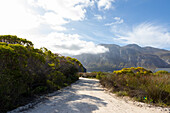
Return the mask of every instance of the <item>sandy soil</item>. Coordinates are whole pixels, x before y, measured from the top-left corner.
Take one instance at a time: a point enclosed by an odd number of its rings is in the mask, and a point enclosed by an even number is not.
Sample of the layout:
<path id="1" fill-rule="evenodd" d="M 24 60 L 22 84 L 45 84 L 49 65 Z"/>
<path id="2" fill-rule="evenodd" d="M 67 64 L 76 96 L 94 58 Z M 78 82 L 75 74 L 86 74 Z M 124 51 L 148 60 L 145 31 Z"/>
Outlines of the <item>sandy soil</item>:
<path id="1" fill-rule="evenodd" d="M 75 83 L 70 87 L 66 88 L 63 90 L 58 94 L 48 98 L 38 104 L 33 108 L 23 112 L 24 113 L 169 113 L 169 111 L 163 111 L 162 109 L 158 108 L 145 106 L 141 104 L 134 104 L 134 102 L 130 101 L 117 97 L 113 94 L 110 94 L 102 88 L 100 86 L 98 80 L 84 78 L 80 78 L 80 80 Z"/>

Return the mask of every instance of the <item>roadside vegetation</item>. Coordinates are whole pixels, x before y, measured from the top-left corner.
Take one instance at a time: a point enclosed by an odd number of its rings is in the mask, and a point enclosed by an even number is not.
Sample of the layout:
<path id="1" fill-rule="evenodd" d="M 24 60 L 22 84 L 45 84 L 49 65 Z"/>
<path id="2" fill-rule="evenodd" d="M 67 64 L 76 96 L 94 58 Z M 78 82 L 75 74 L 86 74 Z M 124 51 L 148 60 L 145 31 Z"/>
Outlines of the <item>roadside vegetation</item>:
<path id="1" fill-rule="evenodd" d="M 74 58 L 61 56 L 62 55 L 52 53 L 51 51 L 45 48 L 37 49 L 34 48 L 32 42 L 25 39 L 19 38 L 17 36 L 5 35 L 0 35 L 0 113 L 2 113 L 20 106 L 25 104 L 30 101 L 37 96 L 57 90 L 69 85 L 77 80 L 78 80 L 77 72 L 83 72 L 84 70 L 83 66 L 78 60 Z"/>
<path id="2" fill-rule="evenodd" d="M 99 79 L 102 86 L 110 90 L 110 91 L 115 93 L 119 96 L 129 96 L 134 98 L 135 100 L 152 104 L 162 106 L 170 106 L 170 73 L 169 73 L 166 71 L 159 71 L 155 73 L 153 73 L 149 70 L 147 70 L 141 67 L 137 67 L 137 68 L 132 67 L 130 68 L 124 68 L 121 70 L 115 71 L 112 73 L 95 72 L 96 74 L 96 78 Z M 88 77 L 90 77 L 90 73 L 88 73 Z M 93 72 L 92 75 L 94 75 Z"/>

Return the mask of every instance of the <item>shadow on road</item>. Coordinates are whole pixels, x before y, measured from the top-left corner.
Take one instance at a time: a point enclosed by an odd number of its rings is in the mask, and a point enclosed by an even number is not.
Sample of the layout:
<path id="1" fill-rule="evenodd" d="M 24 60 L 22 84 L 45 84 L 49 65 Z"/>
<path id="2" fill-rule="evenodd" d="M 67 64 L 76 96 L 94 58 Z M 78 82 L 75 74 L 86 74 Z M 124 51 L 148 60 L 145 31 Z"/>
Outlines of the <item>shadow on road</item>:
<path id="1" fill-rule="evenodd" d="M 36 110 L 35 112 L 33 108 L 30 112 L 33 113 L 39 113 L 37 112 L 46 113 L 91 113 L 91 112 L 99 109 L 98 106 L 106 106 L 107 103 L 103 102 L 105 101 L 99 98 L 94 96 L 88 95 L 88 92 L 95 91 L 96 94 L 96 91 L 99 92 L 103 90 L 98 87 L 99 86 L 98 81 L 92 80 L 80 79 L 77 83 L 73 85 L 68 89 L 68 88 L 64 90 L 59 94 L 50 98 L 49 98 L 42 103 L 41 105 L 37 106 Z M 82 93 L 77 93 L 77 92 L 81 92 Z M 41 111 L 38 110 L 41 109 Z M 86 93 L 83 92 L 85 91 Z"/>

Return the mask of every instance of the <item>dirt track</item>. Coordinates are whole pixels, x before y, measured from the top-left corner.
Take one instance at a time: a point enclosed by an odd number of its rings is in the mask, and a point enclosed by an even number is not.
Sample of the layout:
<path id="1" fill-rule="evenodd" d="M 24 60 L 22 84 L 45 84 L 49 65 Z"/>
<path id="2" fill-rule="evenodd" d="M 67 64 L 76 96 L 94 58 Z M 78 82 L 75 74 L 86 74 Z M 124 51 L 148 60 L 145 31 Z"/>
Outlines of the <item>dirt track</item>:
<path id="1" fill-rule="evenodd" d="M 58 94 L 49 98 L 38 104 L 33 108 L 23 112 L 26 113 L 165 113 L 163 112 L 168 113 L 168 111 L 160 111 L 162 110 L 157 108 L 151 107 L 151 108 L 144 106 L 146 107 L 142 107 L 135 105 L 134 104 L 134 103 L 130 101 L 126 101 L 123 99 L 115 97 L 117 96 L 112 95 L 107 92 L 102 89 L 104 88 L 99 87 L 99 83 L 98 80 L 82 78 L 80 78 L 80 80 L 74 84 L 69 88 L 66 88 L 63 90 Z"/>

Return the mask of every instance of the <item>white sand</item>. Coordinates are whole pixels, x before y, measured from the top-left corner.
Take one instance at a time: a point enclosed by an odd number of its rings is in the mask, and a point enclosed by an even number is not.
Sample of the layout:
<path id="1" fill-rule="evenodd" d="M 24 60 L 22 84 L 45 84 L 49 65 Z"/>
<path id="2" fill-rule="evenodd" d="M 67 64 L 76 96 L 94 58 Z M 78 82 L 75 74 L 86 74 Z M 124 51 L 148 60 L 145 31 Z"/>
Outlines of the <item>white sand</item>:
<path id="1" fill-rule="evenodd" d="M 80 80 L 74 84 L 69 88 L 65 88 L 62 92 L 54 96 L 50 97 L 42 102 L 38 104 L 33 108 L 23 112 L 24 113 L 169 113 L 169 111 L 160 111 L 162 110 L 155 107 L 151 107 L 151 108 L 144 106 L 144 104 L 142 105 L 143 107 L 138 106 L 131 101 L 125 101 L 124 99 L 117 97 L 113 94 L 109 94 L 109 93 L 99 86 L 99 84 L 98 80 L 84 78 L 80 78 Z"/>

